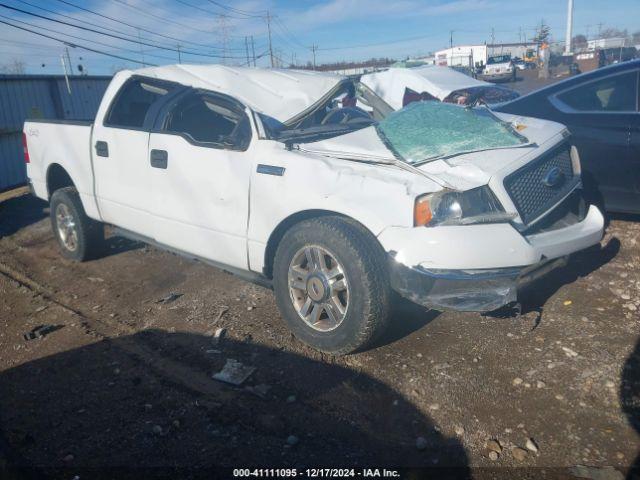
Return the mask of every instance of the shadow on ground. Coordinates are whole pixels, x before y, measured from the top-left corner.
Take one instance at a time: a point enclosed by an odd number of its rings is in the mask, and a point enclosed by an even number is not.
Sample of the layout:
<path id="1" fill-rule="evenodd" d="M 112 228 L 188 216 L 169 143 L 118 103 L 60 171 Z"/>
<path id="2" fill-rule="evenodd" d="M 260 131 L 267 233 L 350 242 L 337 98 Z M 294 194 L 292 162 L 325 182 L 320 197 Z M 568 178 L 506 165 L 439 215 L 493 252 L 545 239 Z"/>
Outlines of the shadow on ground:
<path id="1" fill-rule="evenodd" d="M 537 317 L 535 321 L 536 326 L 541 320 L 546 302 L 563 286 L 574 282 L 580 278 L 588 275 L 613 260 L 620 250 L 621 245 L 619 240 L 614 237 L 604 246 L 598 245 L 579 252 L 571 256 L 568 265 L 554 270 L 540 279 L 524 287 L 518 293 L 519 304 L 515 307 L 508 306 L 484 315 L 501 318 L 511 318 L 531 313 L 535 313 Z"/>
<path id="2" fill-rule="evenodd" d="M 99 258 L 105 258 L 113 255 L 117 255 L 125 252 L 140 249 L 145 247 L 145 244 L 141 242 L 131 240 L 127 238 L 116 236 L 108 236 L 105 241 L 99 253 Z"/>
<path id="3" fill-rule="evenodd" d="M 411 302 L 403 298 L 399 295 L 393 294 L 393 305 L 392 318 L 383 334 L 366 350 L 374 349 L 397 342 L 419 330 L 433 321 L 440 315 L 439 311 L 429 309 Z"/>
<path id="4" fill-rule="evenodd" d="M 23 228 L 35 223 L 48 216 L 48 204 L 34 196 L 30 195 L 20 195 L 0 202 L 0 238 L 11 235 Z"/>
<path id="5" fill-rule="evenodd" d="M 640 436 L 640 341 L 639 341 L 625 363 L 623 368 L 620 389 L 620 403 L 629 423 L 636 431 Z M 627 480 L 640 480 L 640 452 L 633 463 L 627 476 Z"/>
<path id="6" fill-rule="evenodd" d="M 580 278 L 585 277 L 609 262 L 619 253 L 621 245 L 619 239 L 614 237 L 604 246 L 597 245 L 572 255 L 568 264 L 564 267 L 554 270 L 540 281 L 535 282 L 527 288 L 523 289 L 521 299 L 523 313 L 534 311 L 540 311 L 549 298 L 554 294 L 564 285 L 572 283 Z"/>
<path id="7" fill-rule="evenodd" d="M 99 341 L 93 344 L 28 363 L 0 373 L 0 423 L 9 465 L 16 468 L 32 466 L 47 474 L 86 478 L 106 469 L 126 468 L 117 475 L 175 471 L 206 472 L 208 476 L 211 468 L 261 466 L 265 467 L 376 466 L 457 466 L 456 478 L 467 476 L 467 455 L 458 440 L 440 435 L 428 417 L 391 388 L 359 372 L 332 363 L 332 357 L 322 362 L 255 344 L 224 341 L 222 345 L 213 345 L 211 337 L 150 330 L 134 335 Z M 242 387 L 230 387 L 211 379 L 211 374 L 221 369 L 229 357 L 257 368 Z M 424 437 L 424 450 L 416 448 L 416 438 Z M 56 341 L 54 332 L 44 341 Z"/>

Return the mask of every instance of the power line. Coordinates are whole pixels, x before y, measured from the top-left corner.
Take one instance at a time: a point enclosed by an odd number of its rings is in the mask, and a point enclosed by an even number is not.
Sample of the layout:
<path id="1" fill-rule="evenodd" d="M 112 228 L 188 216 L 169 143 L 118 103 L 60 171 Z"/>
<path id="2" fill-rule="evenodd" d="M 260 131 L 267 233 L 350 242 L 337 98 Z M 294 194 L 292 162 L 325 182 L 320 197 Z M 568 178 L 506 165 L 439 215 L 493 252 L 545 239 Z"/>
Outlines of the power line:
<path id="1" fill-rule="evenodd" d="M 75 8 L 126 26 L 135 29 L 139 29 L 145 32 L 172 40 L 190 44 L 209 49 L 214 49 L 218 47 L 184 40 L 174 37 L 156 32 L 124 21 L 95 11 L 81 6 L 65 0 L 56 0 L 59 2 Z M 146 16 L 151 17 L 166 23 L 174 23 L 182 27 L 194 30 L 203 33 L 212 34 L 213 32 L 197 29 L 188 25 L 173 21 L 173 22 L 167 20 L 162 17 L 158 16 L 129 4 L 121 0 L 112 0 L 131 9 L 133 9 Z"/>
<path id="2" fill-rule="evenodd" d="M 77 44 L 75 44 L 72 46 L 103 55 L 137 64 L 141 64 L 141 62 L 137 60 L 113 54 Z M 0 20 L 0 23 L 8 25 L 18 29 L 56 41 L 66 45 L 70 44 L 68 42 L 56 38 L 39 32 L 7 22 L 3 20 Z M 158 66 L 155 64 L 147 63 L 147 65 Z"/>
<path id="3" fill-rule="evenodd" d="M 55 15 L 77 21 L 78 19 L 69 15 L 66 15 L 28 2 L 24 0 L 15 0 L 24 4 Z M 129 33 L 106 26 L 93 23 L 86 20 L 82 20 L 83 23 L 106 30 L 125 35 L 129 35 Z M 134 26 L 130 24 L 122 22 L 117 22 L 137 30 L 139 40 L 156 41 L 139 35 L 141 30 L 148 31 L 143 28 Z M 180 40 L 173 37 L 165 35 L 159 33 L 151 32 L 154 36 L 155 35 L 173 40 Z M 211 48 L 210 46 L 193 42 L 183 41 L 186 43 L 190 43 L 197 46 L 201 46 L 207 48 Z M 96 12 L 95 15 L 101 15 Z M 110 17 L 104 17 L 110 20 Z M 113 21 L 118 21 L 114 19 Z"/>
<path id="4" fill-rule="evenodd" d="M 431 34 L 429 35 L 424 35 L 400 39 L 374 43 L 346 46 L 337 47 L 333 47 L 317 48 L 317 50 L 326 51 L 341 50 L 345 50 L 359 48 L 363 48 L 375 46 L 382 46 L 396 43 L 400 43 L 408 41 L 417 40 L 427 38 L 432 38 L 439 35 L 435 34 Z"/>
<path id="5" fill-rule="evenodd" d="M 243 15 L 249 18 L 264 18 L 267 12 L 266 10 L 255 11 L 253 12 L 239 9 L 225 5 L 213 0 L 206 0 L 211 3 L 223 9 L 239 15 Z"/>
<path id="6" fill-rule="evenodd" d="M 22 24 L 33 28 L 37 28 L 43 30 L 76 39 L 100 45 L 110 47 L 114 47 L 110 44 L 82 37 L 41 26 L 36 25 L 13 18 L 2 15 L 0 15 L 0 19 L 1 18 Z M 173 58 L 166 57 L 154 54 L 148 54 L 149 56 L 153 56 L 157 58 L 168 60 L 173 60 Z M 136 51 L 124 48 L 117 48 L 120 50 L 131 53 L 139 53 Z M 75 43 L 71 41 L 67 41 L 67 44 L 71 46 L 75 46 Z"/>
<path id="7" fill-rule="evenodd" d="M 10 10 L 17 11 L 32 16 L 72 27 L 106 36 L 141 45 L 145 45 L 150 47 L 159 48 L 170 51 L 178 52 L 178 49 L 170 47 L 160 47 L 160 46 L 121 36 L 104 32 L 90 28 L 55 19 L 24 10 L 1 3 L 0 6 Z M 217 58 L 221 58 L 222 55 L 210 54 L 194 51 L 182 51 L 183 53 L 198 56 Z M 225 57 L 228 58 L 243 58 L 241 57 Z"/>
<path id="8" fill-rule="evenodd" d="M 265 15 L 248 15 L 240 17 L 230 15 L 226 13 L 215 12 L 187 2 L 184 0 L 174 0 L 179 3 L 190 7 L 209 14 L 216 15 L 223 15 L 229 18 L 240 20 L 248 20 L 252 18 L 263 18 Z M 225 7 L 220 4 L 215 2 L 210 2 L 228 11 L 234 13 L 232 7 Z"/>
<path id="9" fill-rule="evenodd" d="M 301 42 L 295 37 L 278 16 L 274 16 L 273 18 L 276 24 L 280 29 L 284 35 L 288 36 L 291 40 L 286 39 L 288 38 L 280 37 L 285 39 L 289 43 L 303 48 L 308 50 L 309 47 Z"/>
<path id="10" fill-rule="evenodd" d="M 155 19 L 169 25 L 175 25 L 201 33 L 212 35 L 212 31 L 203 30 L 174 20 L 170 20 L 142 9 L 133 5 L 131 5 L 122 0 L 111 0 L 128 8 L 136 11 L 144 16 Z M 74 5 L 75 7 L 109 19 L 113 21 L 130 25 L 121 21 L 93 11 L 84 8 L 76 5 Z M 72 4 L 63 0 L 56 0 L 64 3 L 72 5 Z M 183 41 L 186 43 L 193 43 L 195 42 L 189 42 Z M 218 48 L 216 47 L 208 47 L 211 48 Z M 196 43 L 198 45 L 205 45 Z"/>

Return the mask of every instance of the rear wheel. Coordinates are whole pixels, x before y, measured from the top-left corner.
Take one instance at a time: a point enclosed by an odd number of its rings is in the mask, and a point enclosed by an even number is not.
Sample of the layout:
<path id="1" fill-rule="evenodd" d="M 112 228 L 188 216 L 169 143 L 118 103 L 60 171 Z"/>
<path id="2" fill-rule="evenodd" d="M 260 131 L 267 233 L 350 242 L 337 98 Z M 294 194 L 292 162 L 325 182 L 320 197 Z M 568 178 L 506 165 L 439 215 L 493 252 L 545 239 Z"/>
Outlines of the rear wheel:
<path id="1" fill-rule="evenodd" d="M 54 192 L 51 197 L 50 206 L 50 214 L 53 231 L 61 250 L 62 255 L 67 258 L 78 261 L 84 261 L 95 257 L 103 243 L 104 237 L 103 225 L 89 218 L 85 212 L 75 187 L 65 187 Z"/>
<path id="2" fill-rule="evenodd" d="M 384 254 L 372 236 L 358 224 L 339 217 L 323 217 L 300 222 L 285 234 L 278 247 L 274 262 L 274 289 L 279 309 L 292 332 L 301 340 L 319 350 L 335 354 L 346 354 L 366 347 L 383 331 L 389 321 L 391 290 L 389 286 Z"/>

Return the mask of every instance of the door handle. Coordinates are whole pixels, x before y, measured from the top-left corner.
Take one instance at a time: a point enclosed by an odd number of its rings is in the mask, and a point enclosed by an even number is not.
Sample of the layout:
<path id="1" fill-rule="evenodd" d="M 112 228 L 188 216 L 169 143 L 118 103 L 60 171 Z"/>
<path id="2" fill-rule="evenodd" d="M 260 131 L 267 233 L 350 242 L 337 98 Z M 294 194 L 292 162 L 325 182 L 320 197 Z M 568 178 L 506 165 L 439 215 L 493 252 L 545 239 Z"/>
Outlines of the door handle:
<path id="1" fill-rule="evenodd" d="M 168 152 L 164 150 L 160 150 L 152 149 L 150 153 L 150 163 L 153 168 L 167 169 L 168 161 Z"/>
<path id="2" fill-rule="evenodd" d="M 96 155 L 102 157 L 109 157 L 108 144 L 107 142 L 103 141 L 96 141 L 95 146 Z"/>

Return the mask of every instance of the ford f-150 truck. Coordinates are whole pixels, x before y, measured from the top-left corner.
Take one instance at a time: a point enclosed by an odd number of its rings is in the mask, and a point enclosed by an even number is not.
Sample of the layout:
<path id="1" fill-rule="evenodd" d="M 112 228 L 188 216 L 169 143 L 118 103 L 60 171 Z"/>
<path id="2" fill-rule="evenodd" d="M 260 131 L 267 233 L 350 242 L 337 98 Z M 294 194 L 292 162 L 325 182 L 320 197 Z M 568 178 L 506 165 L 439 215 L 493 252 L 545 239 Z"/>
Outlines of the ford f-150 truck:
<path id="1" fill-rule="evenodd" d="M 116 73 L 92 123 L 31 120 L 24 125 L 25 159 L 33 194 L 49 201 L 52 226 L 63 256 L 80 261 L 98 255 L 106 223 L 115 227 L 119 233 L 196 258 L 273 288 L 281 314 L 297 337 L 322 351 L 343 354 L 368 346 L 390 321 L 392 291 L 429 308 L 487 312 L 516 301 L 518 288 L 567 260 L 569 255 L 601 241 L 604 216 L 581 198 L 579 154 L 562 124 L 436 102 L 416 102 L 397 112 L 389 112 L 374 94 L 355 87 L 350 79 L 335 75 L 288 70 L 177 65 Z"/>

